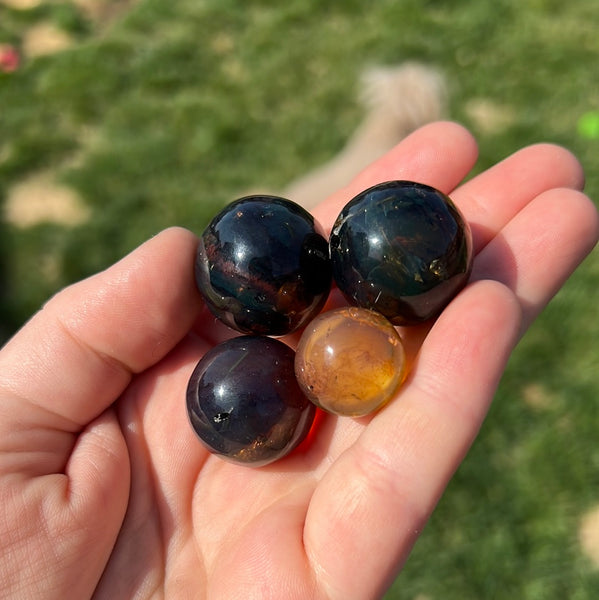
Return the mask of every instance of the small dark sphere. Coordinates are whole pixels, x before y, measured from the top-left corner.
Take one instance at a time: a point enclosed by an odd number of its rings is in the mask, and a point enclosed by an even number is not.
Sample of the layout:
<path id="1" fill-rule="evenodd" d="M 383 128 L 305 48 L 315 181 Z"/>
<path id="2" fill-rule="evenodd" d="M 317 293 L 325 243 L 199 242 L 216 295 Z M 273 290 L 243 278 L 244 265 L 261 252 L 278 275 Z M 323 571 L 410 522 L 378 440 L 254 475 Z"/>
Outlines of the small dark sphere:
<path id="1" fill-rule="evenodd" d="M 272 196 L 248 196 L 233 202 L 213 218 L 200 238 L 195 265 L 195 275 L 198 288 L 212 313 L 230 327 L 243 333 L 280 336 L 299 329 L 319 313 L 329 294 L 331 283 L 331 270 L 327 240 L 311 214 L 290 200 Z"/>
<path id="2" fill-rule="evenodd" d="M 469 226 L 449 197 L 432 187 L 408 181 L 391 181 L 374 186 L 359 194 L 346 205 L 336 220 L 330 238 L 330 249 L 334 280 L 348 301 L 353 304 L 380 312 L 396 325 L 413 325 L 438 316 L 453 297 L 466 285 L 472 269 L 472 238 Z"/>
<path id="3" fill-rule="evenodd" d="M 260 336 L 242 336 L 227 340 L 210 350 L 198 363 L 189 381 L 186 399 L 187 409 L 192 428 L 209 451 L 233 462 L 254 466 L 262 466 L 284 457 L 303 441 L 311 428 L 315 414 L 315 407 L 302 392 L 294 374 L 294 351 L 279 340 Z"/>

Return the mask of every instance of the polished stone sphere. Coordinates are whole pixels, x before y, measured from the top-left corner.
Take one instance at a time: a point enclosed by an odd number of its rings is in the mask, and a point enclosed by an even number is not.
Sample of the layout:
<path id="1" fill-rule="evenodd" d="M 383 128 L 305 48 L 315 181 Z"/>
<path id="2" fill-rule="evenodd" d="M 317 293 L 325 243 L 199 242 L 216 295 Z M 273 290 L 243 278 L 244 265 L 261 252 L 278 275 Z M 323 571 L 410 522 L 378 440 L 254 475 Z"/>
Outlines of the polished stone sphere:
<path id="1" fill-rule="evenodd" d="M 466 285 L 472 266 L 472 240 L 469 226 L 449 197 L 432 187 L 408 181 L 390 181 L 367 189 L 351 200 L 343 209 L 336 220 L 330 236 L 330 251 L 335 282 L 350 303 L 380 312 L 396 325 L 416 324 L 438 316 L 451 299 Z"/>
<path id="2" fill-rule="evenodd" d="M 341 416 L 363 416 L 379 409 L 391 399 L 405 378 L 406 372 L 406 358 L 401 338 L 389 321 L 377 312 L 357 307 L 345 307 L 323 313 L 309 324 L 303 332 L 296 352 L 295 363 L 296 376 L 303 391 L 315 404 L 327 411 Z"/>
<path id="3" fill-rule="evenodd" d="M 314 421 L 315 407 L 301 391 L 294 374 L 294 351 L 281 341 L 267 337 L 250 335 L 232 338 L 211 349 L 198 363 L 188 383 L 186 405 L 192 428 L 208 450 L 230 461 L 251 466 L 262 466 L 286 456 L 306 437 Z"/>
<path id="4" fill-rule="evenodd" d="M 200 238 L 195 265 L 195 273 L 197 285 L 210 310 L 228 326 L 243 333 L 281 336 L 301 328 L 321 310 L 328 296 L 331 283 L 331 270 L 327 240 L 311 215 L 299 205 L 283 198 L 268 196 L 248 196 L 231 203 L 210 222 Z"/>

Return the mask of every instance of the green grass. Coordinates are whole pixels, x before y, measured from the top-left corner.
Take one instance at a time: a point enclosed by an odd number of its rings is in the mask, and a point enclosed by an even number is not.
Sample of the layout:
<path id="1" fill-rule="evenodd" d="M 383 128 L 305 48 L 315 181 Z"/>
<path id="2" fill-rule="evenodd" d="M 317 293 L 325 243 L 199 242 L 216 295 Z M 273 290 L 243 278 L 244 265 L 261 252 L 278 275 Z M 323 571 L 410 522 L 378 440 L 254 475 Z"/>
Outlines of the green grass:
<path id="1" fill-rule="evenodd" d="M 50 169 L 80 193 L 94 214 L 89 223 L 72 229 L 48 224 L 21 231 L 4 224 L 0 233 L 0 330 L 13 332 L 54 290 L 106 266 L 162 228 L 177 223 L 199 232 L 216 208 L 249 188 L 277 188 L 338 151 L 362 115 L 355 93 L 356 79 L 363 66 L 417 59 L 441 67 L 451 83 L 451 116 L 471 127 L 480 141 L 479 171 L 526 144 L 545 140 L 566 145 L 580 157 L 587 171 L 587 193 L 599 199 L 599 141 L 577 133 L 577 123 L 583 114 L 599 110 L 599 80 L 597 72 L 599 14 L 594 0 L 508 0 L 350 1 L 336 4 L 315 0 L 291 0 L 277 4 L 255 0 L 143 0 L 109 28 L 99 30 L 68 3 L 52 2 L 26 12 L 0 8 L 0 42 L 20 43 L 23 33 L 34 23 L 49 20 L 78 39 L 73 49 L 26 63 L 17 73 L 0 74 L 0 198 L 17 182 L 37 171 Z M 594 252 L 528 333 L 515 353 L 481 435 L 453 482 L 388 598 L 561 600 L 598 598 L 599 577 L 580 552 L 576 531 L 582 513 L 599 502 L 599 310 L 595 292 L 599 287 L 599 260 Z M 512 116 L 503 128 L 490 131 L 474 120 L 468 108 L 474 99 L 488 99 Z M 542 402 L 524 402 L 534 391 Z"/>

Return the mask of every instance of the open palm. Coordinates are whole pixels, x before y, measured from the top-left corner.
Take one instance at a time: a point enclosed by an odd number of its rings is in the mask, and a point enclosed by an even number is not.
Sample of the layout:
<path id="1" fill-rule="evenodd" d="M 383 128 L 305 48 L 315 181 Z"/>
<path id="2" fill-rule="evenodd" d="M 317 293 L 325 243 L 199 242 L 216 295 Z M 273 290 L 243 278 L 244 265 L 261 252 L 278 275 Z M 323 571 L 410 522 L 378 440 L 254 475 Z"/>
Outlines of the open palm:
<path id="1" fill-rule="evenodd" d="M 361 190 L 383 180 L 406 179 L 429 184 L 451 195 L 472 226 L 476 256 L 471 283 L 447 308 L 434 324 L 402 331 L 413 363 L 410 376 L 396 398 L 374 417 L 356 419 L 319 415 L 315 434 L 288 457 L 257 470 L 225 462 L 205 452 L 188 425 L 184 399 L 187 381 L 200 355 L 228 334 L 202 306 L 192 278 L 196 236 L 183 229 L 166 230 L 106 271 L 59 293 L 0 353 L 0 598 L 185 598 L 236 599 L 378 598 L 393 581 L 446 485 L 477 434 L 513 346 L 532 321 L 594 245 L 599 232 L 595 208 L 581 192 L 584 177 L 578 163 L 567 151 L 547 144 L 527 148 L 456 188 L 476 161 L 476 145 L 468 133 L 453 123 L 438 123 L 420 129 L 313 212 L 324 227 L 329 228 L 344 203 Z"/>

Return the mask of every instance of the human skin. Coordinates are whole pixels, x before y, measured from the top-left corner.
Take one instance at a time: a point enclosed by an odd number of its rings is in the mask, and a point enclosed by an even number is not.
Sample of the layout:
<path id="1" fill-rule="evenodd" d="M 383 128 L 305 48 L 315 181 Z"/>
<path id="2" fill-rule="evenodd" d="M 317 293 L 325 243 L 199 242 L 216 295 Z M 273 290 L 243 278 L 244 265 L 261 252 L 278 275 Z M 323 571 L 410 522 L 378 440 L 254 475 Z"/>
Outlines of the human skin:
<path id="1" fill-rule="evenodd" d="M 476 256 L 471 282 L 433 323 L 402 330 L 411 364 L 411 373 L 396 397 L 376 415 L 357 419 L 320 415 L 315 434 L 286 458 L 258 470 L 232 464 L 207 453 L 190 428 L 185 409 L 186 383 L 198 359 L 219 340 L 229 335 L 203 307 L 192 277 L 197 237 L 183 228 L 167 229 L 100 274 L 66 288 L 50 300 L 0 352 L 0 598 L 211 599 L 364 599 L 380 597 L 393 582 L 448 482 L 473 441 L 486 414 L 511 351 L 528 327 L 598 240 L 597 210 L 582 192 L 585 177 L 577 160 L 566 149 L 544 144 L 523 149 L 461 185 L 477 158 L 476 142 L 461 126 L 443 121 L 416 131 L 313 212 L 327 230 L 342 207 L 356 193 L 378 182 L 394 179 L 418 180 L 450 194 L 471 225 Z M 334 293 L 330 305 L 340 301 Z"/>

